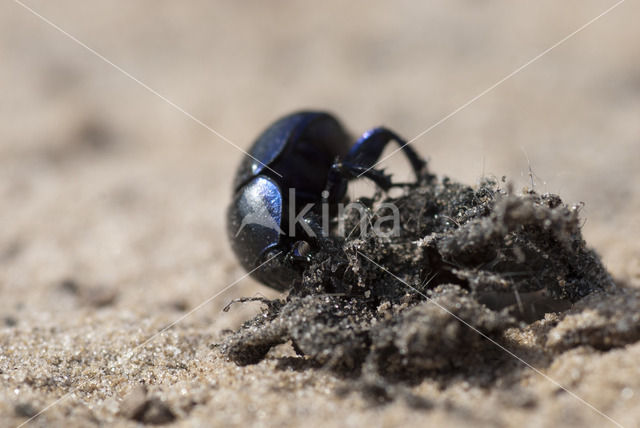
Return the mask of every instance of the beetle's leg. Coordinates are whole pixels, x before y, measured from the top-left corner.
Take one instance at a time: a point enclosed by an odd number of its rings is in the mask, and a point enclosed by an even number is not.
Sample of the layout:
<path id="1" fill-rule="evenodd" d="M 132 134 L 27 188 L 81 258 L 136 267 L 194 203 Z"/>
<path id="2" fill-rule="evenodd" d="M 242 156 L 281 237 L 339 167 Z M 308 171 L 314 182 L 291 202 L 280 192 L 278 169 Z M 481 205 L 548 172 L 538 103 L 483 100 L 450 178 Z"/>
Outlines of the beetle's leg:
<path id="1" fill-rule="evenodd" d="M 369 170 L 373 167 L 380 157 L 384 149 L 389 142 L 395 140 L 400 146 L 402 150 L 410 162 L 416 176 L 419 176 L 426 164 L 426 162 L 409 146 L 407 142 L 392 131 L 383 127 L 378 127 L 365 132 L 357 141 L 344 159 L 345 162 L 360 167 L 364 170 Z"/>
<path id="2" fill-rule="evenodd" d="M 367 178 L 375 182 L 378 186 L 384 190 L 387 190 L 393 186 L 390 175 L 385 174 L 383 170 L 368 168 L 357 164 L 353 164 L 347 161 L 332 165 L 332 170 L 337 170 L 341 176 L 350 180 L 360 177 Z"/>
<path id="3" fill-rule="evenodd" d="M 395 140 L 410 162 L 415 174 L 418 179 L 426 163 L 403 139 L 394 132 L 384 127 L 378 127 L 365 132 L 356 142 L 342 161 L 334 163 L 329 172 L 326 188 L 327 193 L 323 196 L 323 203 L 334 203 L 340 201 L 346 192 L 348 181 L 361 177 L 366 177 L 373 181 L 382 189 L 387 190 L 393 186 L 389 175 L 384 174 L 384 172 L 373 168 L 388 143 Z"/>
<path id="4" fill-rule="evenodd" d="M 322 196 L 322 202 L 331 204 L 342 200 L 346 192 L 348 181 L 361 177 L 367 178 L 373 181 L 381 188 L 386 191 L 393 186 L 390 175 L 385 174 L 382 170 L 367 168 L 346 161 L 344 162 L 337 162 L 333 164 L 329 172 L 325 191 Z"/>

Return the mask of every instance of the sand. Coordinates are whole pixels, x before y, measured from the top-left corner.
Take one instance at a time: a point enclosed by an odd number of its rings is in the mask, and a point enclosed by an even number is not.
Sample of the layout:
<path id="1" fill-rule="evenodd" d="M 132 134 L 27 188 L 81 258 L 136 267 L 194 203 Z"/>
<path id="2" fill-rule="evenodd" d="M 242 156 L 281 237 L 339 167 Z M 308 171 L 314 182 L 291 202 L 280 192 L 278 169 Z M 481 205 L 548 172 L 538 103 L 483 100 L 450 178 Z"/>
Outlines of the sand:
<path id="1" fill-rule="evenodd" d="M 12 1 L 0 4 L 0 208 L 0 425 L 15 426 L 54 404 L 30 423 L 35 426 L 137 425 L 139 420 L 184 426 L 217 425 L 393 426 L 406 424 L 537 426 L 607 426 L 613 423 L 580 400 L 577 396 L 625 427 L 638 426 L 640 390 L 639 343 L 628 343 L 605 350 L 584 346 L 562 351 L 550 359 L 538 352 L 537 333 L 517 333 L 518 355 L 539 369 L 547 378 L 513 360 L 509 369 L 518 387 L 469 381 L 462 375 L 441 381 L 427 379 L 410 389 L 431 404 L 420 411 L 402 399 L 376 407 L 357 393 L 342 393 L 349 382 L 322 370 L 281 364 L 296 353 L 285 344 L 257 365 L 238 367 L 213 348 L 227 328 L 235 329 L 259 310 L 257 304 L 238 306 L 226 314 L 221 310 L 233 297 L 279 295 L 245 277 L 227 245 L 224 217 L 233 173 L 242 153 Z M 239 146 L 248 147 L 255 136 L 276 117 L 307 106 L 333 110 L 354 134 L 383 123 L 411 139 L 612 5 L 595 1 L 562 3 L 547 1 L 528 4 L 465 2 L 393 5 L 367 2 L 313 6 L 280 2 L 267 4 L 120 2 L 100 3 L 32 1 L 31 7 Z M 640 288 L 640 173 L 636 165 L 639 156 L 640 60 L 632 49 L 640 34 L 634 18 L 640 11 L 637 3 L 628 1 L 413 143 L 429 160 L 433 172 L 473 185 L 483 176 L 506 177 L 514 186 L 558 193 L 568 204 L 583 202 L 583 233 L 620 286 Z M 559 323 L 557 334 L 577 332 L 582 310 Z M 558 322 L 552 314 L 531 329 Z M 180 319 L 171 329 L 154 337 L 161 329 Z M 628 298 L 610 302 L 622 308 Z"/>

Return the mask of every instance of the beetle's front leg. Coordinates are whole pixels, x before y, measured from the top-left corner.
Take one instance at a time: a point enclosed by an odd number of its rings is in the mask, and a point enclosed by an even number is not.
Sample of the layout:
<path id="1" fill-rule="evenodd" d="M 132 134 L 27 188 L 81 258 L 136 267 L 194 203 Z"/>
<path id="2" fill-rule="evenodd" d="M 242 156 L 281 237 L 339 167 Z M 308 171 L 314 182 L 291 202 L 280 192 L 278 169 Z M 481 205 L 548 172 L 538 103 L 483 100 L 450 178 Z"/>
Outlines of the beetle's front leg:
<path id="1" fill-rule="evenodd" d="M 361 177 L 361 176 L 370 180 L 385 191 L 389 190 L 393 185 L 390 175 L 385 174 L 383 170 L 371 169 L 357 165 L 347 161 L 342 162 L 337 162 L 333 164 L 329 172 L 325 192 L 323 192 L 323 203 L 330 203 L 340 201 L 346 192 L 347 185 L 348 181 Z"/>

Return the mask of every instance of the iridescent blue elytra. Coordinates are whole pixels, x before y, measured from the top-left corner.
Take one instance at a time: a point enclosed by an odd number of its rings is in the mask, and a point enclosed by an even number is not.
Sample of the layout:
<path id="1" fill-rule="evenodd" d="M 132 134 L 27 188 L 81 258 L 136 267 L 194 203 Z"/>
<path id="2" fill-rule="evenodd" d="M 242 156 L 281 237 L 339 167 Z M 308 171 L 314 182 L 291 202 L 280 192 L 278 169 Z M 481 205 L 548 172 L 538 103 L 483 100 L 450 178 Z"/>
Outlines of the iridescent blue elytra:
<path id="1" fill-rule="evenodd" d="M 318 223 L 322 203 L 334 205 L 344 199 L 349 181 L 362 175 L 386 190 L 392 186 L 390 177 L 379 170 L 372 168 L 389 142 L 395 140 L 402 148 L 417 176 L 426 164 L 396 133 L 384 127 L 374 128 L 366 132 L 351 146 L 349 137 L 340 123 L 330 114 L 323 112 L 302 111 L 283 117 L 268 127 L 256 140 L 238 168 L 233 184 L 234 196 L 227 213 L 228 233 L 232 248 L 241 263 L 256 279 L 277 290 L 286 290 L 300 277 L 315 248 L 322 244 L 321 233 L 309 234 L 305 228 L 296 227 L 290 231 L 289 212 L 297 213 L 301 207 L 311 203 L 314 207 L 304 219 L 312 230 L 320 230 Z M 295 200 L 289 200 L 290 189 L 295 189 Z"/>

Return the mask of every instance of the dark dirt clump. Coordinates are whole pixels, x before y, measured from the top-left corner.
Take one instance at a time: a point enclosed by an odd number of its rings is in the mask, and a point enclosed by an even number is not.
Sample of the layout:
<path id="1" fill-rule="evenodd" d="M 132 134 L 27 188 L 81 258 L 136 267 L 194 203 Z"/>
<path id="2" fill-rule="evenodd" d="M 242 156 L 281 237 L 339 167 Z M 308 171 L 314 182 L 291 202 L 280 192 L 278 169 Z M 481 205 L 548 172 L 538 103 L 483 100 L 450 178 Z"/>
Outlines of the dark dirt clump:
<path id="1" fill-rule="evenodd" d="M 558 323 L 539 331 L 540 352 L 549 355 L 580 345 L 590 345 L 598 349 L 622 345 L 640 339 L 638 320 L 633 317 L 640 305 L 640 298 L 615 297 L 631 291 L 617 289 L 596 253 L 587 247 L 580 230 L 579 206 L 567 207 L 558 196 L 528 191 L 521 195 L 500 187 L 496 180 L 484 180 L 476 189 L 425 173 L 417 185 L 406 187 L 403 197 L 391 198 L 378 194 L 372 199 L 362 201 L 369 207 L 368 218 L 362 223 L 357 213 L 349 212 L 343 217 L 347 238 L 331 237 L 315 254 L 301 281 L 296 281 L 288 295 L 281 300 L 260 299 L 266 306 L 262 313 L 225 338 L 220 348 L 225 356 L 240 365 L 260 362 L 272 347 L 290 341 L 300 358 L 344 376 L 356 379 L 363 391 L 377 397 L 393 395 L 397 385 L 420 382 L 424 377 L 460 373 L 481 365 L 487 373 L 485 381 L 490 382 L 500 375 L 506 353 L 497 345 L 512 349 L 518 348 L 505 335 L 506 329 L 524 329 L 548 312 L 559 312 Z M 399 228 L 393 237 L 365 229 L 389 214 L 388 209 L 380 208 L 382 202 L 392 202 L 399 210 Z M 609 314 L 599 295 L 631 301 L 630 314 Z M 575 323 L 585 310 L 600 313 L 600 323 Z M 390 233 L 393 224 L 379 228 Z"/>

